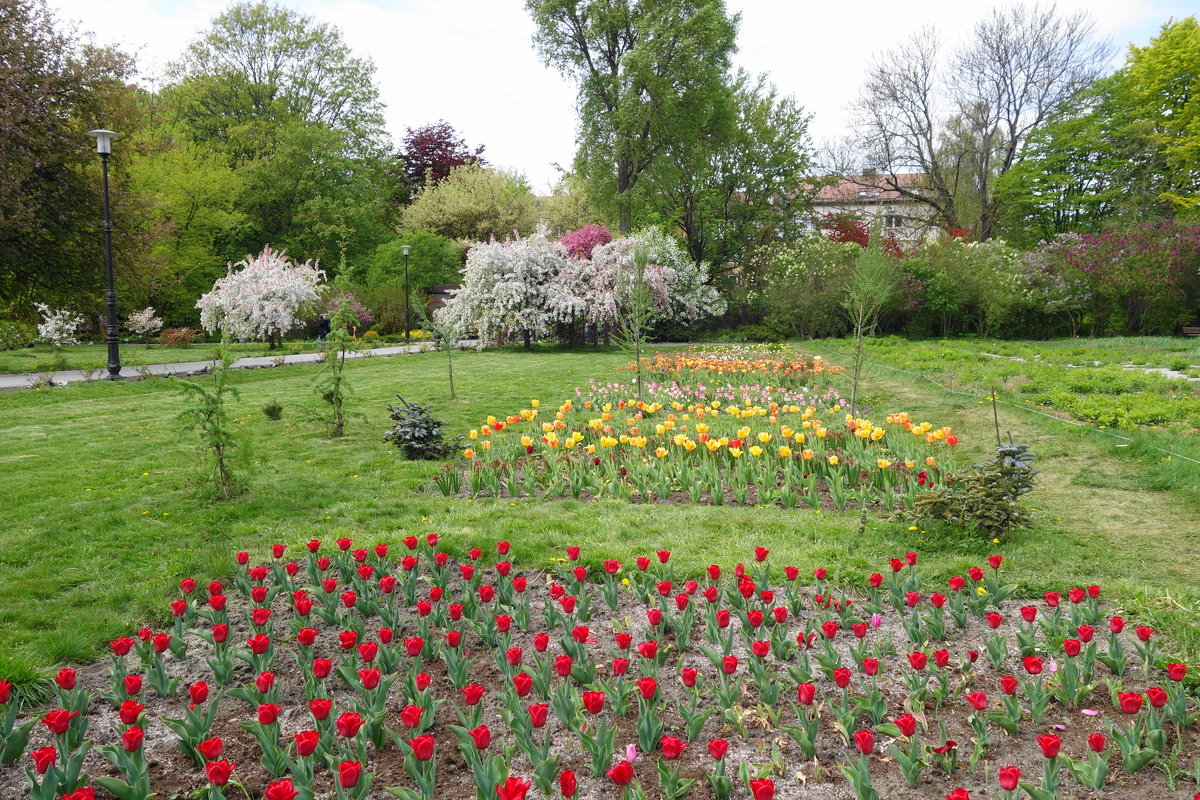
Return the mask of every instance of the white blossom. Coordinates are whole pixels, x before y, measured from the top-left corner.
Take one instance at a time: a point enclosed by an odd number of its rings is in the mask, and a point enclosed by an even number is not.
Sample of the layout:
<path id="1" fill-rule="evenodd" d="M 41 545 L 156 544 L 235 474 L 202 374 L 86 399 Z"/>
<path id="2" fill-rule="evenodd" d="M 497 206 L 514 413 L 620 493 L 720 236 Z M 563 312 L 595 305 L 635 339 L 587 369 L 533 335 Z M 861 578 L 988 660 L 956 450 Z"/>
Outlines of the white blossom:
<path id="1" fill-rule="evenodd" d="M 148 307 L 143 310 L 134 312 L 129 315 L 127 321 L 127 326 L 130 331 L 140 336 L 147 337 L 160 331 L 163 325 L 163 320 L 155 314 L 154 307 Z"/>
<path id="2" fill-rule="evenodd" d="M 55 346 L 75 345 L 80 343 L 74 334 L 85 321 L 82 316 L 67 309 L 50 309 L 47 305 L 40 303 L 34 303 L 36 307 L 42 315 L 43 319 L 38 326 L 38 338 Z"/>
<path id="3" fill-rule="evenodd" d="M 311 260 L 301 264 L 289 259 L 283 251 L 274 251 L 268 245 L 258 257 L 250 255 L 236 265 L 230 264 L 226 276 L 217 280 L 212 290 L 201 297 L 195 305 L 201 310 L 201 325 L 210 333 L 218 331 L 234 339 L 262 340 L 285 334 L 298 325 L 303 311 L 314 306 L 319 301 L 318 290 L 325 273 Z"/>

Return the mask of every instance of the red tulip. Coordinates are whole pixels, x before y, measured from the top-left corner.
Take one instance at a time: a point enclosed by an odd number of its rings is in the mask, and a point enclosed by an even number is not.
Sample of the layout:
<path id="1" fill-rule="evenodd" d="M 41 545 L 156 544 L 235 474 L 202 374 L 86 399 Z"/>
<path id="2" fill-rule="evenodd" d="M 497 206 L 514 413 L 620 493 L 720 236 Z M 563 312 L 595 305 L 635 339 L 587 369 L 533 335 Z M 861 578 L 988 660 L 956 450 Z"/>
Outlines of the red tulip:
<path id="1" fill-rule="evenodd" d="M 263 725 L 267 725 L 275 723 L 281 710 L 280 706 L 274 703 L 265 703 L 258 706 L 257 713 L 258 722 Z"/>
<path id="2" fill-rule="evenodd" d="M 486 690 L 484 686 L 472 683 L 464 686 L 460 690 L 463 696 L 465 705 L 472 706 L 478 704 L 481 700 Z"/>
<path id="3" fill-rule="evenodd" d="M 530 781 L 521 779 L 515 776 L 511 776 L 506 779 L 505 784 L 498 784 L 495 788 L 499 800 L 525 800 L 528 791 L 531 785 Z"/>
<path id="4" fill-rule="evenodd" d="M 773 800 L 775 792 L 775 787 L 772 779 L 762 778 L 748 780 L 749 786 L 753 800 Z"/>
<path id="5" fill-rule="evenodd" d="M 679 759 L 687 743 L 674 736 L 663 736 L 660 743 L 664 759 L 669 760 Z"/>
<path id="6" fill-rule="evenodd" d="M 1183 681 L 1186 676 L 1187 668 L 1185 664 L 1181 663 L 1169 663 L 1167 666 L 1168 677 L 1173 681 Z"/>
<path id="7" fill-rule="evenodd" d="M 733 674 L 736 670 L 738 666 L 738 660 L 736 656 L 724 656 L 722 663 L 722 671 L 726 674 Z"/>
<path id="8" fill-rule="evenodd" d="M 1013 766 L 1004 766 L 999 768 L 998 774 L 998 778 L 1001 788 L 1007 791 L 1012 791 L 1016 789 L 1021 775 L 1022 774 L 1020 768 Z"/>
<path id="9" fill-rule="evenodd" d="M 345 738 L 354 738 L 365 723 L 361 715 L 355 712 L 343 713 L 338 717 L 335 723 L 335 728 L 338 736 Z M 406 725 L 406 727 L 415 727 L 415 725 Z"/>
<path id="10" fill-rule="evenodd" d="M 485 750 L 490 746 L 491 740 L 491 732 L 487 725 L 480 725 L 468 732 L 477 750 Z"/>
<path id="11" fill-rule="evenodd" d="M 1028 656 L 1023 659 L 1023 665 L 1026 671 L 1031 675 L 1039 675 L 1043 670 L 1044 663 L 1042 658 L 1034 656 Z"/>
<path id="12" fill-rule="evenodd" d="M 879 670 L 879 664 L 878 659 L 869 657 L 864 657 L 861 662 L 863 671 L 866 675 L 871 676 L 877 675 Z"/>
<path id="13" fill-rule="evenodd" d="M 138 751 L 142 746 L 144 735 L 143 730 L 137 726 L 131 726 L 121 734 L 121 743 L 124 750 L 131 753 Z"/>
<path id="14" fill-rule="evenodd" d="M 70 725 L 72 719 L 80 714 L 76 711 L 69 712 L 64 709 L 56 709 L 49 712 L 42 717 L 42 721 L 51 732 L 56 735 L 60 735 L 66 732 Z"/>
<path id="15" fill-rule="evenodd" d="M 986 694 L 980 690 L 975 692 L 969 693 L 964 697 L 972 707 L 978 711 L 983 711 L 987 709 L 988 705 L 988 700 Z"/>
<path id="16" fill-rule="evenodd" d="M 925 669 L 927 662 L 927 654 L 920 651 L 915 651 L 907 655 L 908 661 L 913 669 L 919 671 Z"/>
<path id="17" fill-rule="evenodd" d="M 227 760 L 206 762 L 205 770 L 208 781 L 211 785 L 219 787 L 227 784 L 234 769 L 235 765 Z"/>
<path id="18" fill-rule="evenodd" d="M 723 759 L 727 753 L 729 745 L 728 741 L 720 738 L 710 740 L 708 744 L 708 750 L 711 757 L 715 760 Z"/>
<path id="19" fill-rule="evenodd" d="M 428 734 L 409 739 L 408 743 L 413 752 L 414 758 L 419 761 L 427 761 L 432 758 L 434 751 L 434 739 L 432 735 Z"/>
<path id="20" fill-rule="evenodd" d="M 321 721 L 327 718 L 331 711 L 332 707 L 332 700 L 321 698 L 317 698 L 310 701 L 309 706 L 311 715 L 317 720 Z"/>
<path id="21" fill-rule="evenodd" d="M 532 726 L 539 729 L 545 725 L 548 717 L 549 706 L 545 704 L 540 703 L 528 706 L 528 712 Z"/>
<path id="22" fill-rule="evenodd" d="M 605 700 L 605 693 L 596 691 L 588 691 L 582 693 L 582 702 L 584 707 L 587 712 L 594 715 L 602 712 Z"/>
<path id="23" fill-rule="evenodd" d="M 646 676 L 637 680 L 636 683 L 643 699 L 650 700 L 656 696 L 658 687 L 655 678 Z"/>
<path id="24" fill-rule="evenodd" d="M 45 746 L 31 751 L 30 755 L 34 762 L 35 766 L 35 770 L 38 775 L 45 775 L 48 770 L 55 762 L 57 758 L 57 753 L 54 747 L 50 746 Z"/>
<path id="25" fill-rule="evenodd" d="M 810 683 L 800 683 L 797 688 L 798 701 L 803 705 L 811 705 L 815 697 L 815 686 Z"/>
<path id="26" fill-rule="evenodd" d="M 512 680 L 515 691 L 519 697 L 526 697 L 533 688 L 533 682 L 531 676 L 526 673 L 522 672 L 514 676 Z"/>
<path id="27" fill-rule="evenodd" d="M 874 733 L 869 730 L 859 730 L 854 733 L 852 737 L 856 748 L 861 754 L 870 754 L 874 748 Z"/>
<path id="28" fill-rule="evenodd" d="M 1014 695 L 1018 687 L 1018 681 L 1012 676 L 1003 676 L 1000 680 L 1000 686 L 1003 693 L 1007 695 Z"/>
<path id="29" fill-rule="evenodd" d="M 62 689 L 68 691 L 73 690 L 76 685 L 76 670 L 69 668 L 63 668 L 56 675 L 55 680 L 58 686 Z"/>
<path id="30" fill-rule="evenodd" d="M 1042 736 L 1037 737 L 1036 740 L 1041 748 L 1045 758 L 1049 759 L 1053 759 L 1059 754 L 1061 747 L 1061 740 L 1057 735 L 1051 734 L 1047 734 Z"/>
<path id="31" fill-rule="evenodd" d="M 852 676 L 850 670 L 845 668 L 837 668 L 833 670 L 833 678 L 836 686 L 843 689 L 849 686 Z"/>
<path id="32" fill-rule="evenodd" d="M 612 659 L 612 673 L 614 677 L 622 676 L 628 671 L 630 664 L 629 660 L 624 658 L 616 657 Z"/>
<path id="33" fill-rule="evenodd" d="M 900 731 L 903 736 L 910 737 L 915 734 L 917 725 L 915 717 L 911 714 L 906 713 L 901 715 L 895 719 L 894 723 Z"/>
<path id="34" fill-rule="evenodd" d="M 296 745 L 298 755 L 303 756 L 309 756 L 313 754 L 318 747 L 320 739 L 318 731 L 312 730 L 299 731 L 293 735 Z"/>
<path id="35" fill-rule="evenodd" d="M 622 760 L 614 767 L 606 771 L 606 775 L 618 786 L 626 786 L 633 780 L 634 774 L 630 761 Z"/>
<path id="36" fill-rule="evenodd" d="M 214 761 L 219 759 L 223 751 L 223 741 L 218 737 L 214 737 L 201 741 L 195 748 L 206 761 Z"/>
<path id="37" fill-rule="evenodd" d="M 968 791 L 962 788 L 955 788 L 945 796 L 945 800 L 971 800 Z"/>
<path id="38" fill-rule="evenodd" d="M 291 779 L 285 779 L 270 783 L 264 793 L 263 800 L 294 800 L 298 794 Z"/>
<path id="39" fill-rule="evenodd" d="M 142 704 L 130 699 L 123 702 L 118 711 L 118 715 L 121 722 L 126 725 L 132 725 L 136 724 L 144 708 Z"/>
<path id="40" fill-rule="evenodd" d="M 108 643 L 114 655 L 120 657 L 129 653 L 134 644 L 134 640 L 129 637 L 120 637 Z"/>
<path id="41" fill-rule="evenodd" d="M 400 720 L 402 725 L 406 728 L 413 729 L 419 727 L 424 709 L 423 707 L 410 704 L 403 709 L 400 713 Z"/>
<path id="42" fill-rule="evenodd" d="M 1118 698 L 1121 711 L 1126 714 L 1134 714 L 1141 710 L 1143 702 L 1143 698 L 1141 694 L 1134 692 L 1118 692 Z"/>
<path id="43" fill-rule="evenodd" d="M 1167 693 L 1160 687 L 1150 687 L 1145 690 L 1145 694 L 1152 707 L 1157 708 L 1162 708 L 1166 703 L 1168 699 Z"/>
<path id="44" fill-rule="evenodd" d="M 563 797 L 569 799 L 575 796 L 577 789 L 577 782 L 575 774 L 572 770 L 565 770 L 559 777 L 559 781 L 560 791 Z"/>
<path id="45" fill-rule="evenodd" d="M 323 658 L 314 658 L 312 665 L 312 673 L 315 678 L 324 680 L 330 674 L 332 667 L 332 660 Z"/>
<path id="46" fill-rule="evenodd" d="M 1091 750 L 1097 753 L 1103 753 L 1106 745 L 1106 739 L 1104 735 L 1100 733 L 1093 733 L 1088 738 L 1088 745 Z"/>

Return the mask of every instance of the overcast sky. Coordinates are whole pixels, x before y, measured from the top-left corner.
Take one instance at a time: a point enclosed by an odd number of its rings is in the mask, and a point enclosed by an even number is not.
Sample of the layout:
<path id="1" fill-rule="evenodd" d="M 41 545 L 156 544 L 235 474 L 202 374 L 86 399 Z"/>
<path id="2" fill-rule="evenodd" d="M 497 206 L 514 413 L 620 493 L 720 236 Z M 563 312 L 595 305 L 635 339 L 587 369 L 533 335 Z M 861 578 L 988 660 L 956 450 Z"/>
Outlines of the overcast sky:
<path id="1" fill-rule="evenodd" d="M 284 0 L 282 4 L 339 27 L 356 54 L 373 58 L 391 136 L 398 141 L 406 129 L 443 119 L 455 126 L 472 146 L 482 143 L 491 164 L 523 172 L 538 193 L 547 193 L 559 173 L 555 165 L 569 166 L 574 150 L 576 89 L 572 83 L 540 63 L 531 45 L 532 26 L 521 0 Z M 813 116 L 811 131 L 817 143 L 842 136 L 849 116 L 847 107 L 861 83 L 865 62 L 929 22 L 935 23 L 949 43 L 962 38 L 978 18 L 995 5 L 1016 5 L 1012 0 L 907 0 L 811 3 L 804 0 L 727 0 L 728 6 L 742 17 L 735 62 L 753 72 L 768 73 L 782 93 L 793 95 Z M 60 20 L 76 21 L 82 30 L 94 32 L 98 43 L 115 44 L 138 55 L 144 82 L 149 83 L 231 3 L 223 0 L 48 0 Z M 1088 10 L 1102 33 L 1117 45 L 1114 66 L 1120 63 L 1130 43 L 1145 44 L 1167 20 L 1195 13 L 1194 0 L 1059 0 L 1060 11 Z"/>

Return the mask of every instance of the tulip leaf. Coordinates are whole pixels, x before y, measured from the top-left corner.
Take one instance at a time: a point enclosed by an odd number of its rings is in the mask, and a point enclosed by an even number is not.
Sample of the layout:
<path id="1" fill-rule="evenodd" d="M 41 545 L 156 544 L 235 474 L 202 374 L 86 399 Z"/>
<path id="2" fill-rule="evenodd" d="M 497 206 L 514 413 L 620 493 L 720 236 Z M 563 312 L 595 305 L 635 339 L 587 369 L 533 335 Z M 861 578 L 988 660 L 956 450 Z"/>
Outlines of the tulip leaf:
<path id="1" fill-rule="evenodd" d="M 1019 787 L 1034 800 L 1056 800 L 1056 793 L 1039 787 L 1024 781 L 1019 781 Z"/>

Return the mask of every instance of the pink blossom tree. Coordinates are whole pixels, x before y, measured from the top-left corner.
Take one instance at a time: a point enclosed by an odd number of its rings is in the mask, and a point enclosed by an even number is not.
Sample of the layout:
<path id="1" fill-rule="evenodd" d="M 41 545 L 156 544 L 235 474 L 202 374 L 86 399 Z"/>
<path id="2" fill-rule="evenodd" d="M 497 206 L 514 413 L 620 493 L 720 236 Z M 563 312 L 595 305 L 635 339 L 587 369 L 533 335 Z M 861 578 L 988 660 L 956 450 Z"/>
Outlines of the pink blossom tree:
<path id="1" fill-rule="evenodd" d="M 304 310 L 313 308 L 319 300 L 319 290 L 325 274 L 314 261 L 298 263 L 287 257 L 285 251 L 276 251 L 267 246 L 259 256 L 247 255 L 243 261 L 228 265 L 228 275 L 217 280 L 212 289 L 197 301 L 196 306 L 201 312 L 201 324 L 208 333 L 219 331 L 225 336 L 236 339 L 266 340 L 276 347 L 284 335 L 299 324 Z"/>

